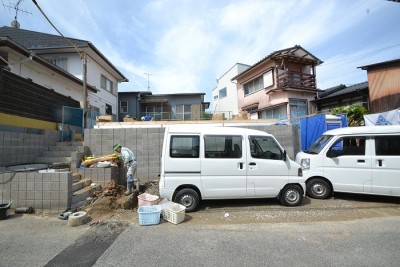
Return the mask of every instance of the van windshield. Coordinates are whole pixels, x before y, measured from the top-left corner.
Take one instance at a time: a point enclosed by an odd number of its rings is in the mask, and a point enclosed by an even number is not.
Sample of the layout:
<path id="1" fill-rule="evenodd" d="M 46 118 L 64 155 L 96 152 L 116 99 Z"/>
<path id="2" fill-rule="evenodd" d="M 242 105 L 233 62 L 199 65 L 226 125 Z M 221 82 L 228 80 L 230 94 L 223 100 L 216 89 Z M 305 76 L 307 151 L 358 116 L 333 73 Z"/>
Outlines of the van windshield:
<path id="1" fill-rule="evenodd" d="M 319 153 L 333 137 L 332 135 L 322 135 L 316 142 L 311 145 L 309 149 L 304 151 L 305 153 L 312 154 L 319 154 Z"/>

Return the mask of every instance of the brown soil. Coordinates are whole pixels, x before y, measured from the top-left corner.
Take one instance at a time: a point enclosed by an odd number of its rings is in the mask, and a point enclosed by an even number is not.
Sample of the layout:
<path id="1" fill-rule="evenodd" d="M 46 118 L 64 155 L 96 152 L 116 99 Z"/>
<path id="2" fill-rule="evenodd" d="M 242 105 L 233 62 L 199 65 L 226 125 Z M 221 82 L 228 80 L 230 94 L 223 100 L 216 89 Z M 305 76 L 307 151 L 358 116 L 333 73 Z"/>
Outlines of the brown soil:
<path id="1" fill-rule="evenodd" d="M 345 221 L 378 217 L 400 216 L 399 198 L 392 198 L 372 196 L 354 195 L 341 194 L 339 197 L 323 200 L 305 198 L 301 206 L 292 208 L 282 206 L 277 200 L 269 199 L 229 200 L 208 201 L 204 201 L 200 210 L 192 213 L 186 213 L 184 223 L 200 225 L 247 224 L 252 223 L 278 223 L 301 222 L 334 221 Z M 91 204 L 82 209 L 87 211 L 92 224 L 114 221 L 138 224 L 137 203 L 138 190 L 129 196 L 124 195 L 125 188 L 113 185 L 112 193 L 104 194 L 106 190 Z M 141 193 L 145 192 L 154 195 L 158 195 L 158 184 L 155 182 L 140 185 Z M 160 219 L 161 224 L 168 224 L 170 223 Z"/>
<path id="2" fill-rule="evenodd" d="M 101 221 L 114 221 L 116 220 L 128 222 L 137 222 L 137 213 L 138 195 L 145 192 L 154 195 L 158 195 L 158 184 L 155 182 L 147 183 L 140 186 L 141 192 L 135 190 L 129 196 L 125 196 L 126 187 L 116 185 L 114 181 L 112 181 L 101 191 L 97 192 L 92 203 L 82 208 L 82 210 L 86 211 L 91 219 L 91 223 L 95 224 Z"/>

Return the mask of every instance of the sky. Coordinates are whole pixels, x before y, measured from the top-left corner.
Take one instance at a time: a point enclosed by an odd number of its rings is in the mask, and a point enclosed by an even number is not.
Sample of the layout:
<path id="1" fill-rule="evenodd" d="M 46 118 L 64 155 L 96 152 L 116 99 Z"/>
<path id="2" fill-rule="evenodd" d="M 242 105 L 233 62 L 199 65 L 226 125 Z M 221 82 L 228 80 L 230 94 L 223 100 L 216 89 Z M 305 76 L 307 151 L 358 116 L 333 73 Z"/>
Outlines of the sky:
<path id="1" fill-rule="evenodd" d="M 150 91 L 154 94 L 193 93 L 205 93 L 205 101 L 211 102 L 212 91 L 217 85 L 217 80 L 237 63 L 253 65 L 275 51 L 299 45 L 324 62 L 316 68 L 317 82 L 318 88 L 325 89 L 342 84 L 349 85 L 367 81 L 367 72 L 357 67 L 400 58 L 400 3 L 385 0 L 209 0 L 58 0 L 35 0 L 51 21 L 64 36 L 90 41 L 99 50 L 130 80 L 119 84 L 119 91 Z M 17 17 L 22 29 L 59 35 L 31 0 L 23 0 L 19 5 Z M 10 26 L 16 14 L 15 9 L 8 8 L 16 5 L 17 0 L 1 0 L 0 13 L 0 26 Z"/>

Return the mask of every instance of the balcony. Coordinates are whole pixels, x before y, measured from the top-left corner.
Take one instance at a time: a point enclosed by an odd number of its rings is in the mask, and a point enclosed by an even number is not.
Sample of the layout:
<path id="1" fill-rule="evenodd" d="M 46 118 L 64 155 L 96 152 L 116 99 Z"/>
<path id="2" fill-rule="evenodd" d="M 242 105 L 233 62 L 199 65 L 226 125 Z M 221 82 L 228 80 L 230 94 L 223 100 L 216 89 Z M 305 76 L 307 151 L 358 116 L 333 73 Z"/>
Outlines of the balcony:
<path id="1" fill-rule="evenodd" d="M 316 89 L 316 84 L 315 75 L 307 74 L 302 73 L 293 71 L 286 71 L 279 74 L 278 75 L 278 88 L 288 88 L 309 89 Z"/>

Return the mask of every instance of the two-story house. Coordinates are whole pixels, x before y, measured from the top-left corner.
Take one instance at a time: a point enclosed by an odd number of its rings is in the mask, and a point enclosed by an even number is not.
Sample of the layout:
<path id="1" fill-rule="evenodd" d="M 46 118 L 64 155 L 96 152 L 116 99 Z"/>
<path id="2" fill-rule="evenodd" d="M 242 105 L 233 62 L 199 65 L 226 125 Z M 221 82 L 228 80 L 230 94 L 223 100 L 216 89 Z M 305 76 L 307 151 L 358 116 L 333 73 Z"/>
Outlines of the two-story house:
<path id="1" fill-rule="evenodd" d="M 5 26 L 0 28 L 0 37 L 2 38 L 4 46 L 0 49 L 0 56 L 6 61 L 11 72 L 61 94 L 69 97 L 80 102 L 82 107 L 85 107 L 93 113 L 100 114 L 107 114 L 116 116 L 118 111 L 117 96 L 118 98 L 118 83 L 129 81 L 90 41 L 69 38 L 65 38 L 61 36 L 26 30 L 18 28 Z M 74 76 L 77 81 L 70 83 L 75 80 L 70 76 Z M 43 63 L 45 61 L 51 64 Z"/>
<path id="2" fill-rule="evenodd" d="M 231 79 L 240 73 L 241 73 L 250 67 L 249 65 L 237 63 L 223 75 L 217 79 L 217 85 L 212 91 L 212 111 L 215 117 L 216 118 L 220 117 L 224 119 L 231 119 L 239 114 L 237 88 L 236 84 Z"/>
<path id="3" fill-rule="evenodd" d="M 204 97 L 205 93 L 186 93 L 164 94 L 153 94 L 148 91 L 140 91 L 136 92 L 119 92 L 119 121 L 121 121 L 128 115 L 138 120 L 146 116 L 151 116 L 152 119 L 157 121 L 166 120 L 166 121 L 173 120 L 181 121 L 186 120 L 202 120 L 202 115 L 209 106 L 209 102 L 204 102 Z"/>
<path id="4" fill-rule="evenodd" d="M 323 62 L 301 46 L 297 45 L 293 47 L 273 52 L 266 57 L 231 79 L 237 83 L 238 97 L 238 103 L 239 111 L 246 111 L 251 119 L 265 119 L 288 120 L 309 114 L 311 108 L 310 101 L 314 99 L 317 87 L 316 84 L 316 67 Z"/>

